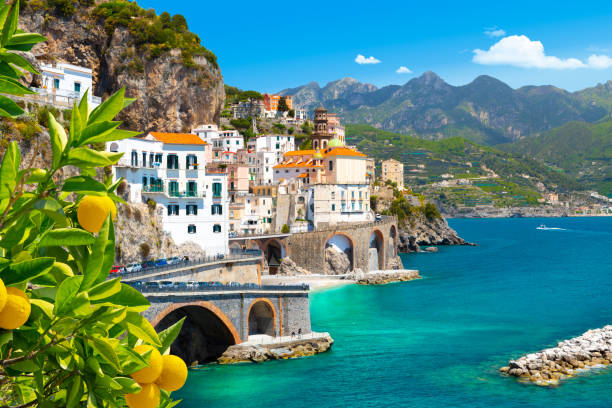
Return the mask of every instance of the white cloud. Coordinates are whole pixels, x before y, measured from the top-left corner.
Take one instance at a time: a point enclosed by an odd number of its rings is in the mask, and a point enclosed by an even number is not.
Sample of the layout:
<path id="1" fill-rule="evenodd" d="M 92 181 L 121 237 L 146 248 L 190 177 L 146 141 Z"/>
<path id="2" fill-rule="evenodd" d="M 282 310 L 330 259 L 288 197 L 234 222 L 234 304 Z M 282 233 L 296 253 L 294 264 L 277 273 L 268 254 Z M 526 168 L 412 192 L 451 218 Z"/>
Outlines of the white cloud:
<path id="1" fill-rule="evenodd" d="M 381 62 L 381 61 L 372 56 L 371 56 L 367 58 L 360 54 L 359 53 L 355 59 L 355 62 L 359 64 L 377 64 Z"/>
<path id="2" fill-rule="evenodd" d="M 405 66 L 400 66 L 396 71 L 396 73 L 401 74 L 409 74 L 413 72 L 408 68 Z"/>
<path id="3" fill-rule="evenodd" d="M 612 67 L 612 60 L 609 56 L 603 55 L 598 55 L 592 54 L 594 55 L 589 56 L 587 61 L 589 66 L 596 69 L 606 69 Z"/>
<path id="4" fill-rule="evenodd" d="M 545 54 L 543 44 L 539 41 L 531 41 L 526 35 L 513 35 L 501 39 L 486 51 L 478 49 L 474 50 L 473 62 L 485 65 L 509 65 L 527 68 L 558 69 L 574 69 L 588 67 L 583 62 L 575 58 L 562 59 L 554 56 L 549 56 Z"/>
<path id="5" fill-rule="evenodd" d="M 490 37 L 501 37 L 505 35 L 506 35 L 506 31 L 497 27 L 491 27 L 493 28 L 489 28 L 484 31 L 485 35 L 489 36 Z"/>

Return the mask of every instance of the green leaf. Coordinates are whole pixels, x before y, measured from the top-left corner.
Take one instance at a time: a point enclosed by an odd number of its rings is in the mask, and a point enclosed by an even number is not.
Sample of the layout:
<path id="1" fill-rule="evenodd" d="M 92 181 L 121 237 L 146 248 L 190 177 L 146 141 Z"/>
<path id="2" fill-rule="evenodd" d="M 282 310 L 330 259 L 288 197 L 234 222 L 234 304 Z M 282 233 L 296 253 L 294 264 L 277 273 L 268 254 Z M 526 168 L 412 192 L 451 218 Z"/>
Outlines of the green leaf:
<path id="1" fill-rule="evenodd" d="M 98 122 L 111 120 L 123 109 L 124 105 L 124 101 L 125 87 L 122 87 L 121 89 L 112 95 L 100 105 L 94 109 L 91 113 L 89 117 L 88 124 L 92 124 Z"/>
<path id="2" fill-rule="evenodd" d="M 5 45 L 9 43 L 9 41 L 15 32 L 17 28 L 18 19 L 19 15 L 19 5 L 17 0 L 13 5 L 10 13 L 8 17 L 4 23 L 0 39 L 0 44 Z"/>
<path id="3" fill-rule="evenodd" d="M 79 103 L 79 115 L 81 122 L 81 126 L 80 124 L 81 129 L 85 127 L 87 124 L 88 119 L 89 115 L 88 98 L 88 94 L 90 90 L 89 87 L 85 92 Z"/>
<path id="4" fill-rule="evenodd" d="M 39 34 L 35 33 L 18 33 L 13 35 L 10 39 L 7 44 L 8 46 L 23 45 L 34 45 L 40 42 L 46 41 L 45 37 Z"/>
<path id="5" fill-rule="evenodd" d="M 49 132 L 51 140 L 53 156 L 53 160 L 52 165 L 54 169 L 57 169 L 60 165 L 64 150 L 67 144 L 67 137 L 64 129 L 56 120 L 54 116 L 50 113 L 48 113 L 49 128 Z"/>
<path id="6" fill-rule="evenodd" d="M 39 244 L 40 247 L 51 246 L 67 246 L 88 245 L 93 243 L 96 239 L 92 234 L 79 228 L 58 228 L 60 229 L 51 230 L 43 236 Z"/>
<path id="7" fill-rule="evenodd" d="M 47 273 L 51 268 L 55 259 L 51 257 L 42 257 L 29 260 L 25 260 L 17 263 L 11 264 L 9 268 L 0 271 L 0 278 L 4 281 L 5 285 L 9 285 L 12 286 L 26 282 L 32 279 Z"/>
<path id="8" fill-rule="evenodd" d="M 97 359 L 92 357 L 88 357 L 86 361 L 86 364 L 97 376 L 102 377 L 104 376 L 104 373 L 100 366 L 100 365 Z"/>
<path id="9" fill-rule="evenodd" d="M 114 260 L 115 254 L 115 249 L 114 230 L 110 213 L 104 222 L 92 247 L 91 253 L 88 259 L 81 288 L 82 292 L 88 289 L 93 285 L 104 280 L 107 277 Z"/>
<path id="10" fill-rule="evenodd" d="M 162 345 L 157 334 L 152 326 L 148 320 L 138 313 L 134 312 L 128 312 L 126 318 L 125 322 L 127 325 L 128 331 L 141 339 L 146 342 L 157 347 L 161 347 Z"/>
<path id="11" fill-rule="evenodd" d="M 23 114 L 24 112 L 15 102 L 7 97 L 0 95 L 0 116 L 8 117 L 13 118 L 17 117 Z"/>
<path id="12" fill-rule="evenodd" d="M 121 157 L 123 153 L 102 152 L 83 147 L 78 147 L 70 151 L 68 157 L 68 164 L 80 167 L 105 167 L 116 163 Z"/>
<path id="13" fill-rule="evenodd" d="M 34 209 L 49 217 L 55 221 L 57 226 L 66 226 L 66 219 L 62 205 L 54 198 L 48 197 L 37 201 L 33 206 Z"/>
<path id="14" fill-rule="evenodd" d="M 82 122 L 80 117 L 80 113 L 76 101 L 74 101 L 73 108 L 71 113 L 71 117 L 70 134 L 69 143 L 72 145 L 81 138 L 82 127 Z"/>
<path id="15" fill-rule="evenodd" d="M 141 132 L 132 131 L 120 129 L 115 129 L 110 132 L 108 132 L 88 139 L 86 143 L 99 143 L 124 139 L 134 137 L 140 134 Z M 108 123 L 107 121 L 102 123 Z M 86 144 L 84 142 L 80 144 Z"/>
<path id="16" fill-rule="evenodd" d="M 39 73 L 29 61 L 21 56 L 17 54 L 11 53 L 2 53 L 0 56 L 0 61 L 3 61 L 7 63 L 13 64 L 31 73 L 35 74 L 39 74 Z"/>
<path id="17" fill-rule="evenodd" d="M 117 293 L 121 290 L 121 285 L 120 278 L 114 278 L 116 279 L 108 280 L 104 281 L 94 286 L 88 290 L 89 299 L 93 301 L 105 299 Z"/>
<path id="18" fill-rule="evenodd" d="M 117 348 L 117 353 L 120 359 L 122 366 L 122 372 L 126 374 L 130 374 L 143 368 L 149 365 L 150 356 L 152 351 L 150 350 L 146 352 L 141 355 L 135 351 L 131 347 L 127 346 L 128 347 L 121 347 Z"/>
<path id="19" fill-rule="evenodd" d="M 88 339 L 91 346 L 110 364 L 118 371 L 122 370 L 121 369 L 121 364 L 119 359 L 115 351 L 117 344 L 110 344 L 111 339 L 107 339 L 91 337 Z"/>
<path id="20" fill-rule="evenodd" d="M 17 245 L 21 244 L 29 238 L 30 232 L 34 225 L 30 218 L 25 216 L 17 219 L 17 221 L 7 229 L 6 229 L 3 237 L 0 241 L 0 247 L 7 249 L 10 249 Z"/>
<path id="21" fill-rule="evenodd" d="M 4 155 L 4 157 L 0 166 L 0 199 L 9 198 L 16 187 L 17 177 L 21 160 L 21 155 L 17 143 L 13 140 L 9 145 Z"/>
<path id="22" fill-rule="evenodd" d="M 0 76 L 0 93 L 9 94 L 11 95 L 22 96 L 26 94 L 34 94 L 36 93 L 23 85 L 19 82 L 10 78 L 6 77 Z"/>
<path id="23" fill-rule="evenodd" d="M 84 176 L 77 176 L 69 178 L 65 181 L 62 187 L 62 191 L 73 192 L 77 192 L 82 194 L 86 194 L 89 192 L 106 192 L 106 186 L 98 181 L 90 177 Z"/>
<path id="24" fill-rule="evenodd" d="M 47 301 L 40 299 L 30 299 L 30 301 L 31 305 L 35 306 L 41 310 L 48 318 L 53 318 L 53 311 L 54 305 L 51 303 Z"/>
<path id="25" fill-rule="evenodd" d="M 138 393 L 142 388 L 136 381 L 131 378 L 123 377 L 114 377 L 115 381 L 122 386 L 122 392 L 127 393 Z"/>
<path id="26" fill-rule="evenodd" d="M 48 173 L 45 169 L 32 168 L 26 180 L 26 183 L 31 184 L 39 183 L 43 181 L 47 178 L 48 174 Z"/>
<path id="27" fill-rule="evenodd" d="M 144 311 L 151 305 L 143 294 L 129 285 L 122 283 L 120 292 L 102 301 L 94 301 L 91 303 L 112 306 L 124 306 L 129 307 L 131 311 L 140 312 Z"/>
<path id="28" fill-rule="evenodd" d="M 81 136 L 78 140 L 78 147 L 89 143 L 95 143 L 104 140 L 104 137 L 108 135 L 119 126 L 122 122 L 114 121 L 99 121 L 101 122 L 96 122 L 89 125 L 82 130 Z"/>
<path id="29" fill-rule="evenodd" d="M 71 384 L 67 399 L 66 406 L 67 408 L 71 408 L 80 406 L 80 401 L 83 395 L 83 383 L 80 376 L 76 375 L 72 380 L 72 384 Z"/>
<path id="30" fill-rule="evenodd" d="M 54 310 L 54 314 L 58 316 L 62 316 L 70 314 L 71 303 L 78 293 L 82 280 L 83 276 L 74 276 L 66 279 L 61 283 L 58 289 L 56 294 Z"/>
<path id="31" fill-rule="evenodd" d="M 171 345 L 179 334 L 184 322 L 186 317 L 184 317 L 174 324 L 158 334 L 160 340 L 162 345 L 159 349 L 161 354 L 165 354 L 169 350 Z"/>

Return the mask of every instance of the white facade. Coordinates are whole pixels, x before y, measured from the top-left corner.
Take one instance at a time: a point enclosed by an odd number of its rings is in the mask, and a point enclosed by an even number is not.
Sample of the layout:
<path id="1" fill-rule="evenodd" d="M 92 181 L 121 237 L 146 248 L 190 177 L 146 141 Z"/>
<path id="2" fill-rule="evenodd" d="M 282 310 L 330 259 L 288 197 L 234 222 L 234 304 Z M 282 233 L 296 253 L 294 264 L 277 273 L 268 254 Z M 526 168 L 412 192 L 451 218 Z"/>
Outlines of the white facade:
<path id="1" fill-rule="evenodd" d="M 317 184 L 310 186 L 308 192 L 308 199 L 307 212 L 308 219 L 312 221 L 315 229 L 321 224 L 328 225 L 332 225 L 340 223 L 361 222 L 368 222 L 374 220 L 374 216 L 370 208 L 369 186 L 361 184 Z"/>
<path id="2" fill-rule="evenodd" d="M 117 165 L 113 167 L 113 175 L 115 179 L 123 177 L 128 185 L 128 202 L 145 202 L 149 199 L 155 201 L 157 210 L 162 218 L 163 230 L 169 233 L 177 245 L 190 241 L 199 244 L 207 255 L 228 254 L 228 207 L 227 174 L 206 173 L 206 144 L 165 143 L 150 135 L 143 139 L 128 139 L 107 143 L 107 150 L 125 153 Z"/>
<path id="3" fill-rule="evenodd" d="M 281 135 L 263 135 L 253 139 L 249 140 L 247 145 L 249 152 L 247 156 L 247 163 L 250 169 L 251 179 L 255 181 L 255 184 L 274 184 L 274 174 L 273 167 L 283 161 L 283 155 L 287 152 L 295 149 L 295 140 L 293 136 Z"/>
<path id="4" fill-rule="evenodd" d="M 271 225 L 273 217 L 275 201 L 273 197 L 269 196 L 257 196 L 250 194 L 244 197 L 244 211 L 239 228 L 239 234 L 263 234 L 271 232 Z"/>
<path id="5" fill-rule="evenodd" d="M 40 98 L 52 104 L 62 106 L 72 106 L 73 103 L 80 100 L 88 89 L 88 103 L 90 107 L 96 107 L 101 104 L 101 99 L 93 95 L 93 84 L 92 69 L 65 63 L 57 62 L 59 63 L 49 64 L 41 63 L 40 68 L 42 79 L 42 88 L 34 88 Z"/>
<path id="6" fill-rule="evenodd" d="M 249 172 L 252 179 L 256 185 L 267 185 L 274 184 L 274 173 L 273 168 L 278 162 L 278 155 L 274 152 L 260 151 L 258 152 L 249 154 L 248 157 Z"/>
<path id="7" fill-rule="evenodd" d="M 204 141 L 212 146 L 213 150 L 222 151 L 230 151 L 235 153 L 240 149 L 244 149 L 244 140 L 237 130 L 219 130 L 216 124 L 206 124 L 205 125 L 201 125 L 191 131 L 192 133 L 197 135 Z"/>

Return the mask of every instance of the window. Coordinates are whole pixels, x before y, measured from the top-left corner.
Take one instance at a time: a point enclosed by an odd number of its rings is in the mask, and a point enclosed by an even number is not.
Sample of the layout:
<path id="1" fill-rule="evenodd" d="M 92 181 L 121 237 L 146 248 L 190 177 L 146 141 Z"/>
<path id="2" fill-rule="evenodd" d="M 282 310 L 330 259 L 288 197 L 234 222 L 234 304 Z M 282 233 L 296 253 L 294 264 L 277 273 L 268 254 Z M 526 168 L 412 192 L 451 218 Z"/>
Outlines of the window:
<path id="1" fill-rule="evenodd" d="M 145 167 L 146 167 L 147 155 L 146 151 L 145 153 L 144 151 L 142 154 L 142 166 Z"/>
<path id="2" fill-rule="evenodd" d="M 360 200 L 359 205 L 359 210 L 362 210 L 363 208 L 363 204 Z"/>
<path id="3" fill-rule="evenodd" d="M 197 195 L 197 183 L 194 181 L 188 181 L 187 184 L 187 196 L 192 197 L 196 197 Z"/>
<path id="4" fill-rule="evenodd" d="M 167 159 L 167 168 L 170 169 L 178 169 L 179 167 L 178 159 L 178 155 L 176 154 L 168 154 Z"/>
<path id="5" fill-rule="evenodd" d="M 231 182 L 230 185 L 230 189 L 233 190 L 235 189 L 235 185 L 234 182 Z"/>
<path id="6" fill-rule="evenodd" d="M 280 149 L 280 144 L 278 143 L 277 142 L 276 147 L 277 150 Z"/>
<path id="7" fill-rule="evenodd" d="M 221 197 L 222 189 L 222 184 L 218 182 L 216 182 L 212 184 L 213 196 L 218 198 Z"/>
<path id="8" fill-rule="evenodd" d="M 359 191 L 359 199 L 363 198 L 362 197 L 362 191 Z"/>
<path id="9" fill-rule="evenodd" d="M 186 206 L 186 215 L 197 215 L 197 214 L 198 208 L 197 210 L 197 205 L 193 204 L 189 204 L 187 205 Z"/>
<path id="10" fill-rule="evenodd" d="M 60 79 L 55 78 L 53 81 L 53 85 L 54 89 L 59 89 L 60 85 Z"/>
<path id="11" fill-rule="evenodd" d="M 341 211 L 344 212 L 345 212 L 346 208 L 346 204 L 344 203 L 342 203 L 341 206 Z"/>
<path id="12" fill-rule="evenodd" d="M 131 154 L 131 165 L 135 167 L 138 166 L 138 158 L 137 153 L 136 151 L 132 151 Z"/>
<path id="13" fill-rule="evenodd" d="M 332 204 L 331 207 L 331 211 L 334 212 L 335 210 L 335 204 Z"/>
<path id="14" fill-rule="evenodd" d="M 187 230 L 189 234 L 195 234 L 196 232 L 196 226 L 192 224 L 190 226 L 189 224 Z"/>
<path id="15" fill-rule="evenodd" d="M 211 214 L 214 215 L 221 215 L 222 213 L 222 205 L 220 204 L 213 204 L 211 207 Z"/>
<path id="16" fill-rule="evenodd" d="M 197 167 L 197 156 L 193 155 L 187 155 L 186 158 L 186 168 L 189 169 L 191 168 L 196 169 Z"/>
<path id="17" fill-rule="evenodd" d="M 219 224 L 214 224 L 213 227 L 213 233 L 220 233 L 221 231 L 221 225 Z"/>
<path id="18" fill-rule="evenodd" d="M 160 153 L 156 153 L 155 156 L 155 163 L 159 163 L 158 165 L 162 163 L 162 156 L 164 156 Z"/>
<path id="19" fill-rule="evenodd" d="M 353 191 L 351 191 L 351 198 L 354 199 L 355 197 L 355 192 Z"/>
<path id="20" fill-rule="evenodd" d="M 179 195 L 179 189 L 178 182 L 176 181 L 170 181 L 169 186 L 169 195 L 175 197 Z"/>
<path id="21" fill-rule="evenodd" d="M 146 177 L 142 177 L 142 183 L 143 187 L 146 187 L 147 185 L 147 177 L 145 176 Z"/>
<path id="22" fill-rule="evenodd" d="M 329 170 L 332 171 L 333 171 L 333 161 L 330 161 L 329 164 Z"/>
<path id="23" fill-rule="evenodd" d="M 179 205 L 177 204 L 169 204 L 167 208 L 169 217 L 170 216 L 173 215 L 179 215 Z"/>
<path id="24" fill-rule="evenodd" d="M 355 209 L 355 202 L 352 202 L 351 208 L 353 212 Z"/>
<path id="25" fill-rule="evenodd" d="M 74 85 L 74 91 L 80 93 L 81 88 L 81 84 L 79 82 L 75 82 Z"/>
<path id="26" fill-rule="evenodd" d="M 155 155 L 154 153 L 150 153 L 149 158 L 149 167 L 154 167 L 154 161 Z"/>
<path id="27" fill-rule="evenodd" d="M 332 200 L 335 199 L 335 193 L 333 190 L 331 193 L 331 198 Z"/>

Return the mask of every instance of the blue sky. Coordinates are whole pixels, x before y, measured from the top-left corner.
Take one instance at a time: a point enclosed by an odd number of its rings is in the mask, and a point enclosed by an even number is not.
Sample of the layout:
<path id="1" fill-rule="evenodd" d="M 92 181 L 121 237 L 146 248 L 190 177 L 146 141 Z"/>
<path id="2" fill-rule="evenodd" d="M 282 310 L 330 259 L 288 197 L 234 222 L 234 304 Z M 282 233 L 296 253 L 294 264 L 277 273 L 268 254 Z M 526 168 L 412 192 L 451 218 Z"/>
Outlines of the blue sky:
<path id="1" fill-rule="evenodd" d="M 482 1 L 321 1 L 185 1 L 139 0 L 141 7 L 185 15 L 191 30 L 199 35 L 203 44 L 217 55 L 225 83 L 245 89 L 272 92 L 317 80 L 321 86 L 330 81 L 349 76 L 376 85 L 401 84 L 431 69 L 452 85 L 463 85 L 483 74 L 494 76 L 514 87 L 549 84 L 573 91 L 612 79 L 612 4 L 608 1 L 552 1 L 548 0 Z M 400 74 L 395 71 L 404 66 L 411 72 Z"/>

